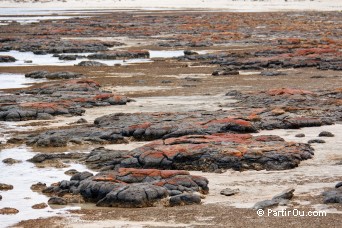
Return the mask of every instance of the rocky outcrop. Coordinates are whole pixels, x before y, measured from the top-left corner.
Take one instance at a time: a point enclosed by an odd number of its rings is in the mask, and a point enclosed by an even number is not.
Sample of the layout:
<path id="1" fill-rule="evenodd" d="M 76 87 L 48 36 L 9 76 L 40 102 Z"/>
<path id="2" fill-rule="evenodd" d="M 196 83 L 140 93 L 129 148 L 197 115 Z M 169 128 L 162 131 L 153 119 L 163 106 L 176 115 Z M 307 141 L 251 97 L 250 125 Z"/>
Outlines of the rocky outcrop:
<path id="1" fill-rule="evenodd" d="M 123 96 L 119 96 L 114 94 L 102 92 L 98 83 L 93 80 L 71 80 L 46 84 L 36 88 L 23 90 L 17 94 L 5 95 L 0 95 L 0 121 L 18 121 L 36 119 L 50 119 L 54 116 L 59 115 L 81 115 L 85 112 L 85 108 L 91 108 L 95 106 L 124 105 L 131 100 Z M 41 71 L 33 74 L 40 75 Z"/>
<path id="2" fill-rule="evenodd" d="M 107 52 L 92 54 L 87 56 L 87 58 L 92 59 L 103 59 L 108 60 L 125 59 L 144 58 L 149 58 L 149 56 L 150 56 L 148 51 L 107 51 Z"/>
<path id="3" fill-rule="evenodd" d="M 154 141 L 146 145 L 130 151 L 126 151 L 110 150 L 102 148 L 95 149 L 87 155 L 84 160 L 89 167 L 102 170 L 115 169 L 119 167 L 149 168 L 168 169 L 173 169 L 177 170 L 181 169 L 205 171 L 214 171 L 222 169 L 232 169 L 241 171 L 249 169 L 259 170 L 263 169 L 270 170 L 280 170 L 296 168 L 301 161 L 312 158 L 313 154 L 313 148 L 306 144 L 286 142 L 281 138 L 277 136 L 253 136 L 246 134 L 215 134 L 213 135 L 193 135 Z"/>
<path id="4" fill-rule="evenodd" d="M 94 67 L 108 66 L 109 65 L 96 61 L 81 61 L 81 62 L 77 64 L 77 66 L 81 66 Z"/>
<path id="5" fill-rule="evenodd" d="M 14 57 L 5 55 L 0 55 L 0 63 L 3 62 L 13 62 L 17 61 Z"/>
<path id="6" fill-rule="evenodd" d="M 342 190 L 341 185 L 342 187 L 342 181 L 335 186 L 335 189 L 331 189 L 323 192 L 322 194 L 323 198 L 323 202 L 326 204 L 333 203 L 337 203 L 342 204 Z"/>
<path id="7" fill-rule="evenodd" d="M 58 72 L 50 73 L 46 71 L 35 71 L 25 74 L 25 77 L 38 79 L 39 78 L 56 79 L 73 79 L 78 78 L 82 76 L 83 75 L 79 73 L 69 72 Z"/>
<path id="8" fill-rule="evenodd" d="M 94 123 L 87 125 L 87 128 L 78 125 L 67 129 L 62 129 L 43 132 L 36 134 L 25 135 L 16 137 L 26 141 L 29 145 L 44 146 L 49 146 L 49 144 L 41 144 L 41 142 L 49 142 L 53 138 L 62 139 L 68 143 L 82 144 L 91 142 L 99 144 L 118 143 L 126 142 L 126 137 L 132 137 L 138 140 L 153 140 L 163 138 L 179 137 L 184 135 L 199 134 L 204 135 L 223 132 L 248 133 L 257 132 L 256 128 L 248 121 L 236 118 L 227 117 L 228 113 L 224 112 L 191 112 L 187 113 L 143 113 L 125 114 L 121 113 L 104 116 L 96 119 Z"/>
<path id="9" fill-rule="evenodd" d="M 303 127 L 309 127 L 333 124 L 335 122 L 342 120 L 341 108 L 340 101 L 342 97 L 341 89 L 323 90 L 315 92 L 304 90 L 289 88 L 281 88 L 258 92 L 243 93 L 236 91 L 232 91 L 226 94 L 239 101 L 229 105 L 231 106 L 240 108 L 240 110 L 236 110 L 235 116 L 245 116 L 245 119 L 250 120 L 257 129 L 266 129 L 270 130 L 275 129 L 297 129 Z M 245 107 L 247 110 L 241 110 L 241 107 Z"/>
<path id="10" fill-rule="evenodd" d="M 187 171 L 174 171 L 168 170 L 120 168 L 118 171 L 110 171 L 98 173 L 96 176 L 88 175 L 76 174 L 77 176 L 71 177 L 70 181 L 62 181 L 50 187 L 46 188 L 43 192 L 50 195 L 58 195 L 62 197 L 68 194 L 80 194 L 86 202 L 92 202 L 101 207 L 144 207 L 153 206 L 159 203 L 172 206 L 195 203 L 200 203 L 200 198 L 194 194 L 197 193 L 208 194 L 208 180 L 202 177 L 190 175 Z"/>

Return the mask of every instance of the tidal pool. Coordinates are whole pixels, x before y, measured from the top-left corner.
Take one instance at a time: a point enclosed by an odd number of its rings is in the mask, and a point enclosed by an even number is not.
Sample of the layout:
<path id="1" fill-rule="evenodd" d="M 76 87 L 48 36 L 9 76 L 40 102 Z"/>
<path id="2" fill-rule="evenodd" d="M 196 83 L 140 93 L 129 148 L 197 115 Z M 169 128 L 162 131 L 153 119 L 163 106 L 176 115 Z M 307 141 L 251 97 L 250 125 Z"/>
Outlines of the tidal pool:
<path id="1" fill-rule="evenodd" d="M 70 167 L 64 168 L 38 168 L 32 163 L 25 160 L 32 158 L 36 153 L 33 152 L 25 146 L 22 146 L 14 148 L 0 150 L 0 165 L 1 175 L 0 182 L 13 185 L 13 190 L 5 191 L 0 191 L 0 195 L 2 195 L 2 199 L 0 202 L 0 208 L 9 207 L 16 208 L 20 212 L 13 215 L 0 215 L 0 227 L 6 227 L 27 219 L 33 219 L 41 217 L 47 217 L 56 215 L 61 213 L 64 214 L 68 214 L 67 210 L 81 208 L 77 205 L 73 206 L 69 205 L 65 207 L 52 208 L 49 206 L 43 209 L 31 209 L 32 206 L 39 203 L 47 203 L 49 197 L 33 191 L 30 189 L 31 185 L 40 182 L 44 183 L 48 186 L 55 182 L 71 179 L 69 178 L 71 177 L 63 173 L 70 169 L 75 169 L 79 171 L 87 171 L 86 167 L 80 164 L 70 163 Z M 11 158 L 23 161 L 12 165 L 7 165 L 1 161 L 7 158 Z"/>

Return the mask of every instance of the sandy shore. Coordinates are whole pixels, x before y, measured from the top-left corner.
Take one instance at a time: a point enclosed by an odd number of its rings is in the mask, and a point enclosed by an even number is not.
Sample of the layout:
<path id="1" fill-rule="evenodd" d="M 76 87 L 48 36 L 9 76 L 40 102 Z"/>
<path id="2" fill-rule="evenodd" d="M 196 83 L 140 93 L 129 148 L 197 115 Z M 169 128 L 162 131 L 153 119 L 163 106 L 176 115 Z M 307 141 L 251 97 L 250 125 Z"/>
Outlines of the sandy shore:
<path id="1" fill-rule="evenodd" d="M 193 0 L 189 1 L 179 0 L 165 0 L 161 1 L 157 0 L 123 0 L 119 1 L 117 0 L 102 0 L 96 1 L 86 0 L 48 1 L 41 1 L 37 2 L 27 1 L 7 1 L 0 1 L 0 7 L 29 8 L 58 8 L 81 9 L 159 9 L 163 9 L 167 8 L 172 9 L 195 9 L 212 10 L 225 11 L 248 12 L 260 12 L 283 11 L 290 11 L 294 10 L 297 11 L 304 10 L 327 11 L 335 11 L 342 10 L 342 2 L 338 0 L 302 0 L 298 1 L 294 0 L 290 0 L 286 1 L 282 0 L 252 1 L 212 0 Z"/>

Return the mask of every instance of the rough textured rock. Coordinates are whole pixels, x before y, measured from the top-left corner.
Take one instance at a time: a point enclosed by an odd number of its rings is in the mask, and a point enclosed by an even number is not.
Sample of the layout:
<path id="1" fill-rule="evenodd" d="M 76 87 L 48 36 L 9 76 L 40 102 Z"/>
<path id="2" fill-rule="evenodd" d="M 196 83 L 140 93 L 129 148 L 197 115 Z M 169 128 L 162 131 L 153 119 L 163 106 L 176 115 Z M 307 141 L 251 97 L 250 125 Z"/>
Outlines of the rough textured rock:
<path id="1" fill-rule="evenodd" d="M 58 159 L 78 159 L 83 157 L 85 155 L 82 153 L 75 152 L 72 152 L 68 153 L 41 153 L 36 155 L 32 158 L 27 161 L 29 161 L 35 163 L 39 163 L 43 162 L 47 160 Z M 53 143 L 52 145 L 54 145 Z M 58 146 L 57 144 L 56 146 Z"/>
<path id="2" fill-rule="evenodd" d="M 144 58 L 149 58 L 149 56 L 150 56 L 148 51 L 107 51 L 107 52 L 92 54 L 87 56 L 87 58 L 92 59 L 103 59 L 107 60 L 124 59 Z"/>
<path id="3" fill-rule="evenodd" d="M 169 203 L 170 206 L 181 206 L 186 205 L 199 204 L 201 203 L 201 199 L 199 195 L 195 194 L 188 193 L 185 193 L 181 194 L 174 196 L 171 197 Z"/>
<path id="4" fill-rule="evenodd" d="M 48 186 L 44 183 L 39 182 L 35 184 L 30 185 L 32 186 L 29 188 L 33 191 L 38 191 L 40 192 L 46 188 Z"/>
<path id="5" fill-rule="evenodd" d="M 267 200 L 261 201 L 257 203 L 253 206 L 253 209 L 264 209 L 270 207 L 278 206 L 280 204 L 287 204 L 287 201 L 292 199 L 293 195 L 293 192 L 296 190 L 292 188 L 290 188 L 275 196 L 270 200 Z"/>
<path id="6" fill-rule="evenodd" d="M 16 60 L 14 57 L 10 56 L 0 55 L 0 63 L 3 62 L 15 62 Z"/>
<path id="7" fill-rule="evenodd" d="M 175 137 L 192 134 L 211 134 L 221 132 L 252 133 L 257 131 L 255 127 L 248 121 L 237 118 L 233 118 L 227 117 L 228 113 L 224 112 L 191 112 L 187 113 L 141 113 L 127 114 L 119 113 L 101 117 L 96 119 L 93 125 L 89 124 L 86 129 L 83 125 L 77 125 L 68 129 L 44 131 L 38 134 L 23 135 L 21 139 L 30 145 L 43 146 L 55 146 L 59 144 L 53 144 L 49 145 L 52 139 L 60 139 L 66 143 L 76 143 L 74 144 L 91 143 L 103 144 L 110 143 L 119 143 L 126 142 L 126 137 L 132 137 L 138 140 L 151 140 L 165 138 Z M 16 140 L 9 140 L 11 142 Z M 63 147 L 65 144 L 61 144 Z"/>
<path id="8" fill-rule="evenodd" d="M 313 140 L 309 140 L 308 142 L 309 144 L 320 143 L 318 144 L 326 143 L 326 141 L 321 139 L 311 139 Z"/>
<path id="9" fill-rule="evenodd" d="M 342 204 L 342 188 L 335 188 L 337 189 L 328 190 L 322 193 L 323 198 L 323 202 L 326 204 L 333 203 L 338 203 Z"/>
<path id="10" fill-rule="evenodd" d="M 0 183 L 0 191 L 5 191 L 12 190 L 13 189 L 13 185 L 6 184 L 2 183 Z"/>
<path id="11" fill-rule="evenodd" d="M 283 88 L 281 89 L 274 89 L 266 91 L 256 92 L 246 92 L 242 93 L 237 91 L 231 91 L 225 95 L 227 95 L 239 101 L 228 106 L 233 107 L 240 107 L 240 109 L 235 111 L 235 116 L 239 116 L 251 121 L 256 128 L 269 130 L 276 129 L 297 129 L 303 127 L 309 127 L 333 124 L 334 122 L 342 120 L 342 115 L 340 102 L 342 97 L 342 89 L 322 90 L 314 92 L 289 88 Z M 242 110 L 241 107 L 247 108 Z"/>
<path id="12" fill-rule="evenodd" d="M 25 73 L 25 77 L 39 79 L 39 78 L 56 79 L 73 79 L 78 78 L 82 76 L 83 75 L 79 73 L 69 72 L 58 72 L 50 73 L 46 71 L 32 71 L 34 72 L 30 72 L 26 74 Z"/>
<path id="13" fill-rule="evenodd" d="M 227 196 L 231 196 L 236 194 L 240 192 L 239 189 L 233 189 L 228 188 L 221 190 L 220 194 L 223 195 Z"/>
<path id="14" fill-rule="evenodd" d="M 73 80 L 50 83 L 33 89 L 25 89 L 18 93 L 9 95 L 0 95 L 0 121 L 18 121 L 36 119 L 50 119 L 54 116 L 59 115 L 81 115 L 85 112 L 84 108 L 91 108 L 97 106 L 123 105 L 132 100 L 125 97 L 101 91 L 100 86 L 97 82 L 90 80 Z"/>
<path id="15" fill-rule="evenodd" d="M 67 201 L 65 199 L 58 197 L 52 197 L 48 200 L 48 204 L 57 205 L 67 205 Z"/>
<path id="16" fill-rule="evenodd" d="M 301 133 L 297 134 L 296 133 L 295 137 L 299 137 L 300 138 L 305 137 L 305 134 Z"/>
<path id="17" fill-rule="evenodd" d="M 79 66 L 83 66 L 96 67 L 107 66 L 109 65 L 96 61 L 82 61 L 76 65 Z"/>
<path id="18" fill-rule="evenodd" d="M 323 131 L 319 133 L 318 137 L 333 137 L 336 136 L 332 133 L 327 131 Z"/>
<path id="19" fill-rule="evenodd" d="M 187 171 L 146 169 L 119 168 L 118 171 L 111 171 L 101 172 L 94 176 L 92 175 L 83 178 L 79 178 L 80 174 L 76 177 L 73 176 L 69 181 L 62 181 L 44 190 L 46 194 L 58 195 L 62 197 L 67 194 L 80 194 L 86 202 L 94 202 L 97 206 L 116 207 L 142 207 L 153 206 L 157 203 L 161 203 L 161 200 L 169 200 L 169 205 L 181 205 L 197 203 L 201 201 L 198 195 L 193 195 L 194 192 L 199 192 L 204 194 L 208 193 L 208 180 L 202 177 L 196 176 L 191 176 Z M 173 193 L 170 199 L 167 197 Z"/>
<path id="20" fill-rule="evenodd" d="M 0 214 L 4 215 L 9 214 L 15 214 L 19 213 L 19 210 L 15 209 L 16 208 L 4 207 L 6 208 L 1 208 L 0 210 Z"/>
<path id="21" fill-rule="evenodd" d="M 40 204 L 36 204 L 32 206 L 32 209 L 43 209 L 49 206 L 45 203 L 38 203 Z"/>
<path id="22" fill-rule="evenodd" d="M 19 163 L 23 162 L 21 160 L 17 160 L 12 158 L 5 158 L 7 159 L 3 159 L 2 162 L 6 164 L 11 165 L 18 163 Z"/>
<path id="23" fill-rule="evenodd" d="M 86 164 L 91 168 L 104 169 L 114 169 L 118 167 L 152 168 L 165 169 L 178 169 L 209 171 L 214 171 L 220 169 L 230 169 L 241 170 L 252 169 L 259 170 L 263 169 L 272 170 L 280 170 L 289 169 L 297 167 L 300 161 L 308 159 L 313 156 L 313 149 L 307 144 L 286 142 L 281 138 L 277 136 L 258 136 L 254 137 L 247 134 L 215 134 L 213 135 L 193 135 L 154 141 L 148 144 L 131 151 L 126 151 L 110 150 L 102 148 L 94 149 L 85 159 Z"/>

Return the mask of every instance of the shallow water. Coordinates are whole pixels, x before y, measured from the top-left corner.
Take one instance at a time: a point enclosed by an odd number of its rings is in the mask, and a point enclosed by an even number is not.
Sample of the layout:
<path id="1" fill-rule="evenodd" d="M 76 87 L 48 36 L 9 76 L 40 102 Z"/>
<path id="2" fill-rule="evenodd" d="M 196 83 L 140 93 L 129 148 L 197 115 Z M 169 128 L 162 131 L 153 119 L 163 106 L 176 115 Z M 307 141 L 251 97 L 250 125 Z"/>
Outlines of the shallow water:
<path id="1" fill-rule="evenodd" d="M 0 165 L 1 175 L 0 182 L 13 185 L 13 190 L 0 192 L 3 198 L 0 202 L 0 208 L 6 207 L 10 207 L 18 209 L 20 213 L 13 215 L 0 215 L 0 226 L 5 227 L 16 223 L 22 220 L 31 219 L 42 217 L 54 216 L 60 213 L 66 214 L 68 209 L 79 209 L 78 205 L 54 209 L 49 206 L 43 209 L 32 209 L 31 206 L 43 202 L 47 203 L 49 198 L 47 196 L 34 192 L 30 189 L 31 185 L 39 182 L 46 183 L 48 187 L 52 183 L 71 178 L 63 173 L 70 169 L 75 169 L 79 171 L 85 171 L 88 169 L 84 166 L 79 164 L 69 163 L 70 167 L 57 169 L 58 168 L 37 168 L 34 164 L 25 160 L 32 158 L 36 153 L 31 152 L 29 148 L 22 146 L 17 148 L 7 149 L 0 150 Z M 2 160 L 8 158 L 14 158 L 22 161 L 23 162 L 11 165 L 4 164 Z"/>
<path id="2" fill-rule="evenodd" d="M 21 74 L 20 74 L 0 73 L 0 89 L 4 89 L 19 88 L 29 87 L 32 83 L 37 83 L 46 81 L 47 80 L 39 79 L 26 78 L 25 75 Z"/>
<path id="3" fill-rule="evenodd" d="M 17 22 L 21 24 L 36 23 L 43 20 L 63 20 L 72 18 L 75 16 L 41 16 L 23 17 L 14 17 L 8 16 L 10 17 L 2 17 L 4 16 L 0 17 L 0 21 L 7 22 Z M 84 17 L 83 15 L 82 17 Z"/>
<path id="4" fill-rule="evenodd" d="M 150 55 L 150 58 L 170 58 L 184 56 L 184 50 L 177 50 L 171 51 L 167 50 L 163 51 L 155 51 L 151 50 L 149 51 Z"/>
<path id="5" fill-rule="evenodd" d="M 37 55 L 32 52 L 21 52 L 12 50 L 8 52 L 0 52 L 0 55 L 10 55 L 18 60 L 15 62 L 6 62 L 0 63 L 0 67 L 3 66 L 38 66 L 43 65 L 64 66 L 70 66 L 75 65 L 83 61 L 89 60 L 86 57 L 70 61 L 60 60 L 56 57 L 53 57 L 53 54 Z M 148 59 L 130 59 L 126 60 L 94 60 L 98 62 L 104 63 L 110 66 L 114 66 L 116 64 L 127 65 L 135 63 L 144 63 L 152 61 Z M 85 56 L 89 54 L 94 54 L 92 53 L 74 53 L 75 54 Z M 26 63 L 24 62 L 31 59 L 32 63 Z M 68 55 L 72 55 L 73 53 L 68 53 Z"/>

